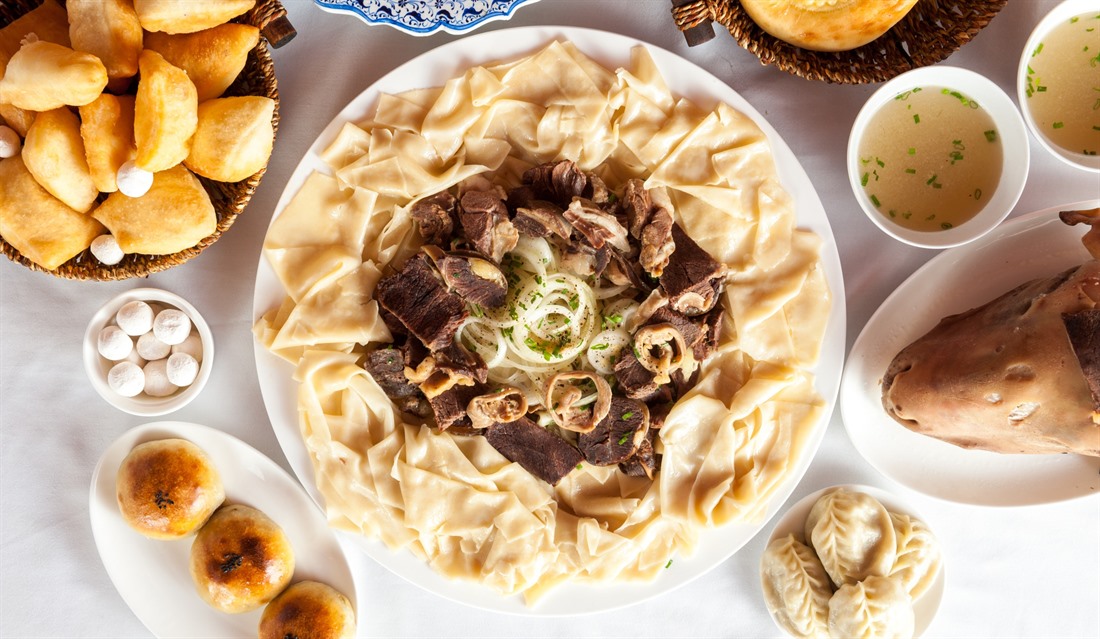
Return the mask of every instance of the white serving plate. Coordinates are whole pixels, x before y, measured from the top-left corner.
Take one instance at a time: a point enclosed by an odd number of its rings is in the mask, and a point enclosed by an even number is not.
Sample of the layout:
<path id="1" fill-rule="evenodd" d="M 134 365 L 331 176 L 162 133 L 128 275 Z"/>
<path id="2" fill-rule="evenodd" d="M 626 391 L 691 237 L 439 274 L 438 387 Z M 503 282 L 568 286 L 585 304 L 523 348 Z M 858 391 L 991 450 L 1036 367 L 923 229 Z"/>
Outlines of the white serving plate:
<path id="1" fill-rule="evenodd" d="M 821 489 L 799 500 L 778 519 L 768 540 L 768 544 L 777 539 L 793 533 L 805 543 L 804 534 L 804 524 L 814 504 L 827 492 L 837 489 L 846 489 L 851 492 L 865 493 L 876 499 L 890 512 L 907 515 L 925 524 L 932 533 L 936 534 L 935 527 L 909 504 L 898 497 L 880 489 L 864 485 L 840 485 Z M 942 601 L 946 582 L 945 572 L 946 558 L 941 558 L 941 566 L 935 581 L 914 604 L 915 623 L 914 638 L 921 637 L 928 629 Z M 786 633 L 777 623 L 777 628 Z"/>
<path id="2" fill-rule="evenodd" d="M 953 502 L 991 506 L 1016 506 L 1055 502 L 1096 494 L 1099 487 L 1100 458 L 1072 455 L 1021 455 L 968 450 L 910 431 L 889 417 L 881 405 L 881 378 L 896 353 L 935 326 L 942 317 L 976 307 L 1029 280 L 1051 276 L 1090 258 L 1080 241 L 1085 229 L 1062 224 L 1056 213 L 1061 210 L 1088 209 L 1100 206 L 1100 199 L 1059 206 L 1014 218 L 973 243 L 942 252 L 919 269 L 885 300 L 865 326 L 850 352 L 841 388 L 840 399 L 843 421 L 854 446 L 878 471 L 900 483 L 925 494 Z"/>
<path id="3" fill-rule="evenodd" d="M 319 155 L 331 143 L 344 123 L 365 121 L 373 112 L 380 94 L 441 85 L 473 65 L 515 58 L 535 52 L 556 39 L 572 41 L 583 52 L 610 69 L 629 65 L 631 47 L 645 45 L 663 74 L 670 90 L 709 109 L 721 100 L 751 118 L 768 135 L 782 183 L 796 203 L 798 226 L 815 231 L 823 239 L 822 264 L 834 299 L 819 363 L 815 368 L 817 388 L 827 405 L 808 440 L 806 452 L 776 491 L 763 519 L 753 524 L 736 524 L 702 532 L 694 555 L 677 558 L 671 568 L 651 583 L 615 583 L 613 587 L 569 583 L 557 588 L 531 609 L 518 597 L 503 597 L 488 588 L 444 578 L 408 552 L 393 552 L 377 539 L 356 538 L 368 556 L 408 581 L 451 600 L 491 611 L 538 616 L 563 616 L 606 611 L 642 601 L 690 582 L 731 556 L 759 532 L 794 489 L 808 467 L 824 435 L 834 405 L 843 364 L 846 325 L 843 281 L 836 243 L 820 199 L 791 149 L 747 100 L 712 74 L 668 51 L 622 35 L 588 29 L 546 26 L 517 28 L 479 34 L 439 47 L 393 70 L 350 102 L 318 137 L 287 182 L 272 219 L 280 214 L 312 171 L 332 174 Z M 305 487 L 319 504 L 324 503 L 316 488 L 312 464 L 300 435 L 293 366 L 273 355 L 257 342 L 255 352 L 260 389 L 277 437 L 290 464 Z M 282 302 L 286 294 L 266 260 L 261 255 L 256 278 L 253 313 L 254 321 Z"/>
<path id="4" fill-rule="evenodd" d="M 226 491 L 226 503 L 241 503 L 259 509 L 280 525 L 289 538 L 297 559 L 292 583 L 307 579 L 324 582 L 346 595 L 355 607 L 355 586 L 344 554 L 322 513 L 287 472 L 255 449 L 236 438 L 207 426 L 167 420 L 138 426 L 122 435 L 103 453 L 92 476 L 89 501 L 91 526 L 98 551 L 110 578 L 128 606 L 156 637 L 218 638 L 256 636 L 262 609 L 242 614 L 226 614 L 207 605 L 198 594 L 189 572 L 190 549 L 195 536 L 169 541 L 150 539 L 130 528 L 120 515 L 116 494 L 116 473 L 126 455 L 138 444 L 165 438 L 181 438 L 192 442 L 207 452 L 220 474 Z"/>
<path id="5" fill-rule="evenodd" d="M 386 25 L 416 36 L 426 36 L 442 31 L 452 34 L 464 34 L 492 21 L 509 19 L 520 6 L 533 3 L 538 0 L 314 0 L 316 5 L 328 12 L 353 15 L 370 25 Z"/>

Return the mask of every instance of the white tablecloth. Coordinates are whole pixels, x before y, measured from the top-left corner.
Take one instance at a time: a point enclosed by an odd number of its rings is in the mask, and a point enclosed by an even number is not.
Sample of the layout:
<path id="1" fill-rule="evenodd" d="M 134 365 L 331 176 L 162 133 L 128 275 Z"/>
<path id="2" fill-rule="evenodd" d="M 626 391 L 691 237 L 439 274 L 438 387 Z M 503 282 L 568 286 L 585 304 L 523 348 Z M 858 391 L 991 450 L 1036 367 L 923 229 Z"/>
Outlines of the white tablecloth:
<path id="1" fill-rule="evenodd" d="M 248 209 L 224 238 L 191 263 L 141 281 L 90 283 L 58 280 L 5 261 L 0 266 L 0 637 L 145 637 L 150 636 L 113 587 L 95 549 L 88 516 L 88 487 L 94 465 L 109 443 L 130 427 L 152 420 L 119 413 L 95 394 L 81 367 L 81 338 L 91 313 L 114 294 L 139 286 L 161 287 L 183 295 L 203 312 L 216 336 L 217 359 L 209 384 L 197 400 L 171 418 L 207 424 L 238 436 L 286 467 L 262 403 L 253 361 L 251 290 L 262 239 L 283 184 L 313 140 L 341 108 L 369 84 L 408 59 L 455 38 L 444 34 L 421 39 L 319 10 L 308 0 L 284 0 L 299 36 L 275 55 L 283 119 L 268 173 Z M 834 483 L 867 483 L 906 497 L 931 521 L 945 549 L 947 584 L 942 606 L 926 637 L 1095 637 L 1100 635 L 1100 497 L 1026 508 L 969 507 L 922 496 L 880 475 L 853 449 L 836 410 L 818 454 L 790 501 Z M 846 182 L 844 155 L 850 123 L 875 86 L 839 86 L 807 81 L 761 64 L 723 32 L 706 45 L 689 50 L 672 21 L 667 0 L 546 0 L 520 9 L 509 23 L 495 22 L 485 29 L 544 24 L 593 27 L 622 33 L 676 52 L 728 82 L 762 113 L 799 156 L 826 207 L 839 247 L 847 292 L 848 347 L 882 299 L 935 252 L 905 246 L 884 236 L 861 214 Z M 761 637 L 778 635 L 763 604 L 756 570 L 767 534 L 761 535 L 705 576 L 659 598 L 613 613 L 572 618 L 530 618 L 489 613 L 447 601 L 408 583 L 354 550 L 348 553 L 357 581 L 360 637 L 516 637 L 569 636 L 646 637 Z M 1015 97 L 1013 82 L 1020 51 L 1033 26 L 1056 3 L 1051 0 L 1013 0 L 977 38 L 946 61 L 985 74 Z M 1032 171 L 1014 215 L 1100 196 L 1100 177 L 1063 166 L 1032 140 Z"/>

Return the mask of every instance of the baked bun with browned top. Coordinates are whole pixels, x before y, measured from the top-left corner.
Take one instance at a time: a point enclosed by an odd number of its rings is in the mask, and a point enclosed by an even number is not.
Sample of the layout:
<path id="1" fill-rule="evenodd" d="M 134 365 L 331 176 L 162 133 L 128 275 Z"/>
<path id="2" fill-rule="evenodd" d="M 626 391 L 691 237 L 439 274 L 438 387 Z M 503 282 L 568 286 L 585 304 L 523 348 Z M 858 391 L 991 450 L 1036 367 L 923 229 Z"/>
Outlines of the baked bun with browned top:
<path id="1" fill-rule="evenodd" d="M 116 481 L 117 499 L 122 516 L 131 527 L 146 536 L 158 539 L 177 539 L 191 534 L 204 524 L 225 499 L 225 493 L 220 476 L 207 454 L 193 443 L 180 439 L 164 439 L 141 444 L 132 449 L 120 465 Z"/>
<path id="2" fill-rule="evenodd" d="M 284 639 L 291 637 L 298 639 L 353 639 L 356 631 L 355 613 L 347 597 L 326 584 L 314 581 L 302 581 L 292 585 L 265 607 L 259 626 L 259 639 Z"/>
<path id="3" fill-rule="evenodd" d="M 741 4 L 750 17 L 766 32 L 779 39 L 805 49 L 821 51 L 846 51 L 862 46 L 880 37 L 911 10 L 918 0 L 741 0 Z"/>
<path id="4" fill-rule="evenodd" d="M 201 597 L 214 608 L 229 613 L 249 612 L 266 604 L 286 588 L 293 574 L 295 561 L 290 542 L 280 527 L 261 511 L 244 505 L 234 504 L 219 509 L 199 532 L 191 548 L 190 567 L 192 578 Z"/>

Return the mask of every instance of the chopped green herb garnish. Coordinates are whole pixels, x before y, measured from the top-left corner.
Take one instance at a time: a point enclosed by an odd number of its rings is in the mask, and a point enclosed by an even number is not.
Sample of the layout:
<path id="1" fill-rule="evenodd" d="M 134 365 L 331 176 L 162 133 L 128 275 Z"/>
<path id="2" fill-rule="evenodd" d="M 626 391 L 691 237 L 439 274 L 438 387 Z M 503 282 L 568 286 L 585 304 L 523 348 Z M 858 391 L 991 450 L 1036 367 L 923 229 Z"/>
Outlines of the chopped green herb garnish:
<path id="1" fill-rule="evenodd" d="M 885 163 L 880 159 L 876 157 L 875 160 L 877 164 L 880 168 L 884 168 L 885 167 Z"/>
<path id="2" fill-rule="evenodd" d="M 618 445 L 623 445 L 626 443 L 633 431 L 626 433 L 621 436 L 618 441 Z"/>
<path id="3" fill-rule="evenodd" d="M 984 132 L 984 134 L 987 141 L 992 142 L 996 141 L 997 137 L 997 133 L 996 130 L 988 130 Z"/>
<path id="4" fill-rule="evenodd" d="M 932 185 L 936 180 L 938 176 L 934 174 L 933 176 L 926 181 L 926 185 Z"/>
<path id="5" fill-rule="evenodd" d="M 913 156 L 916 154 L 916 148 L 914 147 L 909 147 L 908 150 L 908 155 Z"/>
<path id="6" fill-rule="evenodd" d="M 1060 129 L 1064 127 L 1064 123 L 1060 121 L 1058 122 L 1054 122 L 1051 126 L 1055 129 Z"/>
<path id="7" fill-rule="evenodd" d="M 633 411 L 628 411 L 624 413 L 623 412 L 622 419 L 626 420 L 631 418 L 634 414 Z"/>
<path id="8" fill-rule="evenodd" d="M 980 200 L 983 194 L 981 189 L 979 188 L 978 188 L 974 190 L 973 196 L 976 201 Z"/>
<path id="9" fill-rule="evenodd" d="M 1032 54 L 1032 58 L 1040 54 L 1044 46 L 1045 45 L 1041 42 L 1040 42 L 1035 49 Z"/>
<path id="10" fill-rule="evenodd" d="M 669 559 L 665 566 L 665 569 L 667 569 L 672 565 L 673 561 L 672 559 Z"/>
<path id="11" fill-rule="evenodd" d="M 943 222 L 945 223 L 941 223 L 941 229 L 946 230 L 953 228 L 953 225 L 949 222 Z"/>
<path id="12" fill-rule="evenodd" d="M 906 168 L 905 171 L 905 173 L 910 174 L 916 174 L 916 169 L 912 168 Z"/>
<path id="13" fill-rule="evenodd" d="M 869 179 L 869 173 L 864 173 L 861 177 L 861 185 L 865 187 L 867 186 Z"/>
<path id="14" fill-rule="evenodd" d="M 600 351 L 605 350 L 609 347 L 609 343 L 598 343 L 600 344 L 595 344 L 591 346 L 591 350 L 595 350 Z"/>
<path id="15" fill-rule="evenodd" d="M 583 464 L 582 463 L 578 463 L 576 467 L 578 470 L 583 468 Z"/>
<path id="16" fill-rule="evenodd" d="M 919 124 L 920 122 L 920 118 L 919 114 L 914 114 L 913 117 L 914 123 Z"/>
<path id="17" fill-rule="evenodd" d="M 877 207 L 881 206 L 881 204 L 876 195 L 871 195 L 870 198 L 874 205 Z"/>

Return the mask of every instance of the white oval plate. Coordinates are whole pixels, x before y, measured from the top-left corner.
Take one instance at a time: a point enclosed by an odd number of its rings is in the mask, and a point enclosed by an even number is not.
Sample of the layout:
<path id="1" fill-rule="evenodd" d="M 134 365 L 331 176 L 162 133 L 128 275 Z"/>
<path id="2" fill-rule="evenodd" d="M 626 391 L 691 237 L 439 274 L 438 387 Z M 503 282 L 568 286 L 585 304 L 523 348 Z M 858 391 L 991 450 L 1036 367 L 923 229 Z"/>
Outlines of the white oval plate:
<path id="1" fill-rule="evenodd" d="M 760 114 L 743 97 L 710 73 L 666 50 L 624 36 L 595 30 L 566 27 L 523 27 L 479 34 L 439 47 L 393 70 L 350 102 L 321 133 L 290 178 L 271 218 L 277 217 L 312 171 L 332 174 L 319 155 L 331 143 L 345 122 L 367 121 L 381 93 L 395 93 L 416 88 L 438 86 L 476 64 L 512 59 L 538 51 L 554 39 L 570 40 L 588 55 L 610 69 L 629 65 L 631 47 L 644 44 L 662 72 L 670 90 L 708 109 L 722 101 L 753 119 L 769 138 L 781 181 L 796 202 L 798 226 L 815 231 L 823 240 L 822 263 L 834 300 L 816 374 L 818 391 L 827 404 L 807 443 L 806 452 L 789 473 L 769 503 L 765 518 L 755 524 L 736 524 L 702 532 L 694 555 L 676 559 L 673 566 L 652 583 L 617 583 L 612 587 L 568 583 L 555 589 L 533 608 L 527 608 L 519 597 L 504 598 L 490 589 L 444 578 L 408 552 L 392 552 L 379 540 L 356 538 L 369 556 L 401 577 L 445 598 L 486 610 L 524 615 L 549 616 L 583 614 L 620 608 L 677 588 L 710 570 L 737 551 L 761 529 L 790 494 L 807 469 L 823 437 L 834 406 L 843 363 L 846 326 L 843 281 L 837 247 L 823 207 L 809 179 L 792 151 Z M 260 388 L 277 438 L 299 479 L 318 503 L 323 503 L 315 484 L 312 463 L 300 435 L 293 367 L 255 342 L 255 354 Z M 266 260 L 261 255 L 257 273 L 253 313 L 254 321 L 283 301 L 285 292 Z"/>
<path id="2" fill-rule="evenodd" d="M 947 501 L 990 506 L 1015 506 L 1055 502 L 1095 494 L 1100 458 L 1072 455 L 1021 455 L 968 450 L 910 431 L 892 419 L 881 406 L 881 378 L 896 353 L 934 327 L 942 317 L 976 307 L 1031 279 L 1052 276 L 1090 258 L 1080 241 L 1085 229 L 1065 225 L 1057 217 L 1057 211 L 1096 208 L 1100 200 L 1091 200 L 1048 209 L 1012 219 L 973 243 L 942 252 L 919 269 L 892 293 L 872 316 L 851 349 L 839 397 L 844 425 L 855 447 L 879 472 L 915 490 Z"/>
<path id="3" fill-rule="evenodd" d="M 776 539 L 793 533 L 801 540 L 804 536 L 804 524 L 812 507 L 826 492 L 841 488 L 854 492 L 861 492 L 875 498 L 890 512 L 907 515 L 924 523 L 934 536 L 937 532 L 930 522 L 910 505 L 891 493 L 867 485 L 840 485 L 821 489 L 801 499 L 779 518 L 769 538 L 769 544 Z M 920 637 L 927 631 L 942 601 L 946 581 L 945 574 L 946 558 L 942 558 L 938 577 L 925 593 L 914 602 L 915 624 L 914 637 Z"/>
<path id="4" fill-rule="evenodd" d="M 96 546 L 110 578 L 129 607 L 156 637 L 220 638 L 256 636 L 262 609 L 242 614 L 225 614 L 207 605 L 198 595 L 189 571 L 190 550 L 194 537 L 168 541 L 150 539 L 133 530 L 122 518 L 116 501 L 116 473 L 126 455 L 139 443 L 166 438 L 182 438 L 196 444 L 209 455 L 222 477 L 228 503 L 242 503 L 259 509 L 280 525 L 290 540 L 297 559 L 293 582 L 308 579 L 324 582 L 343 593 L 355 606 L 355 586 L 344 554 L 321 512 L 286 471 L 255 449 L 236 438 L 210 427 L 182 422 L 165 421 L 146 424 L 126 432 L 104 452 L 93 473 L 90 491 L 90 519 Z"/>

